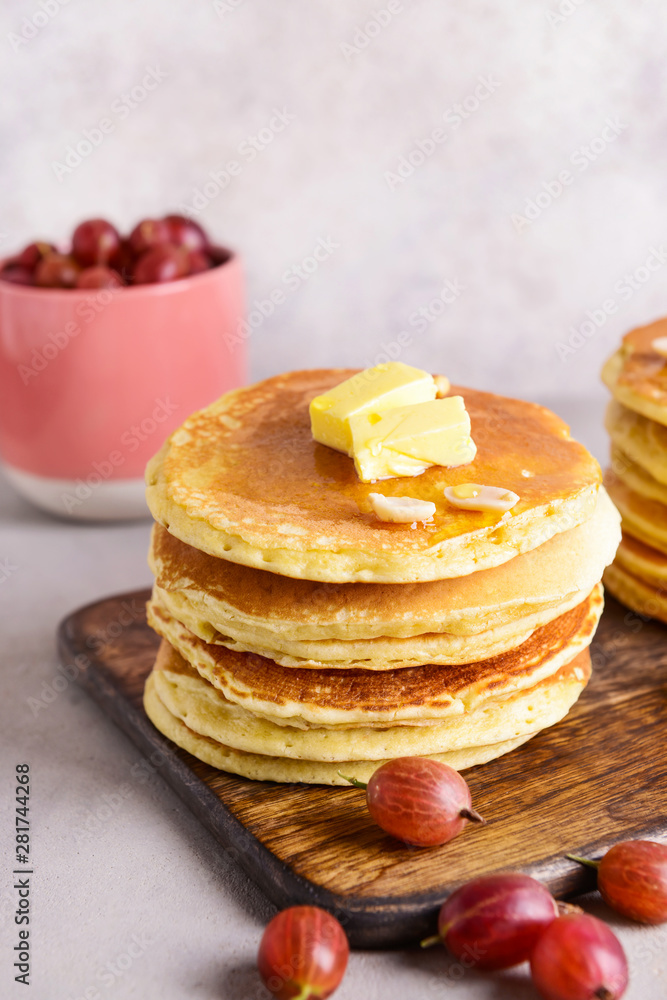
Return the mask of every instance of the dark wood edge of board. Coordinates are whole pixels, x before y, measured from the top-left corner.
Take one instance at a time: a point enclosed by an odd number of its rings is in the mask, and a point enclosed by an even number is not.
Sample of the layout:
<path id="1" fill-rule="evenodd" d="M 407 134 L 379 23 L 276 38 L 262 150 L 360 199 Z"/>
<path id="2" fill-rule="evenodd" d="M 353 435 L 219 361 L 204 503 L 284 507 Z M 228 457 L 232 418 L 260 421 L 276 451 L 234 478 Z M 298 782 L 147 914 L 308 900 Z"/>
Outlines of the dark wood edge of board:
<path id="1" fill-rule="evenodd" d="M 76 681 L 132 741 L 180 798 L 227 852 L 278 908 L 297 904 L 316 905 L 336 915 L 343 925 L 353 948 L 386 948 L 417 941 L 433 933 L 439 907 L 443 901 L 442 893 L 417 893 L 400 899 L 377 897 L 349 898 L 334 894 L 298 875 L 266 848 L 231 812 L 220 799 L 174 750 L 172 744 L 157 731 L 144 712 L 129 701 L 114 681 L 113 675 L 86 642 L 89 637 L 83 627 L 83 621 L 90 610 L 107 602 L 146 601 L 150 591 L 140 590 L 111 596 L 79 608 L 60 622 L 58 630 L 58 651 L 63 666 L 76 659 Z M 529 874 L 538 879 L 548 871 L 550 886 L 557 897 L 564 898 L 592 890 L 596 878 L 592 871 L 560 855 L 543 859 L 540 867 L 531 866 Z M 589 844 L 576 847 L 576 853 L 586 856 L 590 853 Z M 644 825 L 641 835 L 648 836 Z"/>

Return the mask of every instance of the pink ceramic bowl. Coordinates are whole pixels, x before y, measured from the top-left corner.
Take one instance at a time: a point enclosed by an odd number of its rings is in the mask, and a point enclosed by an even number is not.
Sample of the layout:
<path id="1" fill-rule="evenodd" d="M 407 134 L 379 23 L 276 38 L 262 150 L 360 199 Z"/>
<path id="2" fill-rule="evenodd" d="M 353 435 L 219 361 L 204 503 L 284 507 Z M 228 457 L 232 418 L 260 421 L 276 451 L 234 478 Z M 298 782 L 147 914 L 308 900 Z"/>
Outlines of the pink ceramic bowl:
<path id="1" fill-rule="evenodd" d="M 23 495 L 52 514 L 89 519 L 146 516 L 143 475 L 147 460 L 159 449 L 165 437 L 190 414 L 246 380 L 245 340 L 240 334 L 244 308 L 242 265 L 234 253 L 221 251 L 222 264 L 200 274 L 173 282 L 109 290 L 67 290 L 26 287 L 0 280 L 0 452 L 9 478 Z"/>

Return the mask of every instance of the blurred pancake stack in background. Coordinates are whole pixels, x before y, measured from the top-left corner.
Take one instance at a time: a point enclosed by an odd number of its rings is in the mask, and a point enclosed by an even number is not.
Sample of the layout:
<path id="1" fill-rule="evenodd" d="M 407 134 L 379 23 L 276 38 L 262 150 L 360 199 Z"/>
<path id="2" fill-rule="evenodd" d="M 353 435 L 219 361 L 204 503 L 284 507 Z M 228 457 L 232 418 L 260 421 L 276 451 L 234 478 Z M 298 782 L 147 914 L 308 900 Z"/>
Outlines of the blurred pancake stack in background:
<path id="1" fill-rule="evenodd" d="M 605 572 L 604 581 L 610 592 L 626 605 L 641 614 L 667 622 L 667 319 L 633 330 L 624 337 L 621 346 L 604 365 L 602 377 L 613 396 L 606 413 L 606 426 L 611 438 L 611 467 L 604 476 L 607 488 L 622 517 L 622 539 L 615 561 Z"/>
<path id="2" fill-rule="evenodd" d="M 620 537 L 619 518 L 602 485 L 598 464 L 555 415 L 537 405 L 453 386 L 446 395 L 460 394 L 470 418 L 476 457 L 455 468 L 433 465 L 417 476 L 361 482 L 349 455 L 312 439 L 309 402 L 355 374 L 347 369 L 292 372 L 231 393 L 192 417 L 172 435 L 147 468 L 147 499 L 155 521 L 149 558 L 156 580 L 147 615 L 163 641 L 144 694 L 147 713 L 160 731 L 195 756 L 222 770 L 261 780 L 345 784 L 338 771 L 366 780 L 382 761 L 404 755 L 429 755 L 461 769 L 496 758 L 562 718 L 578 698 L 590 677 L 589 647 L 602 609 L 601 574 L 614 555 Z M 519 496 L 510 510 L 463 509 L 445 497 L 446 487 L 497 487 Z M 372 498 L 376 493 L 432 503 L 434 515 L 408 524 L 380 520 Z"/>

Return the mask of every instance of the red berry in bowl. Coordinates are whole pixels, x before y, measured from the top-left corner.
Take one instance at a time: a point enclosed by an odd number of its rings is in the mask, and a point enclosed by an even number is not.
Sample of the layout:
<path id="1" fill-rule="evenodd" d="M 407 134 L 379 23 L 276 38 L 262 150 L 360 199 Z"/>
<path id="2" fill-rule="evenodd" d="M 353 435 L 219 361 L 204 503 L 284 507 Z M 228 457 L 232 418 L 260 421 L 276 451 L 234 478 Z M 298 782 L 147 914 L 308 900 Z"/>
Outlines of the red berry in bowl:
<path id="1" fill-rule="evenodd" d="M 119 250 L 121 239 L 114 226 L 104 219 L 92 219 L 84 221 L 74 229 L 72 240 L 72 255 L 79 264 L 84 267 L 107 264 Z"/>
<path id="2" fill-rule="evenodd" d="M 183 248 L 175 247 L 170 244 L 163 244 L 148 251 L 139 258 L 134 268 L 134 282 L 138 284 L 170 282 L 188 274 L 189 266 L 189 258 L 188 251 Z"/>
<path id="3" fill-rule="evenodd" d="M 12 283 L 23 285 L 33 285 L 33 278 L 31 270 L 12 261 L 4 266 L 0 272 L 0 279 Z"/>
<path id="4" fill-rule="evenodd" d="M 170 231 L 168 223 L 162 219 L 144 219 L 137 224 L 128 237 L 128 242 L 135 256 L 141 255 L 152 249 L 161 245 L 170 243 Z"/>
<path id="5" fill-rule="evenodd" d="M 136 258 L 128 239 L 122 239 L 118 250 L 109 261 L 109 266 L 121 275 L 125 284 L 131 283 L 134 267 L 136 262 Z"/>
<path id="6" fill-rule="evenodd" d="M 178 215 L 167 215 L 164 220 L 169 229 L 169 242 L 179 246 L 183 246 L 192 251 L 205 251 L 209 245 L 209 240 L 203 228 L 197 223 L 186 217 Z"/>
<path id="7" fill-rule="evenodd" d="M 265 929 L 258 952 L 258 969 L 267 989 L 279 1000 L 324 1000 L 335 991 L 343 979 L 349 956 L 349 945 L 343 928 L 335 918 L 322 909 L 312 906 L 295 906 L 278 913 Z"/>
<path id="8" fill-rule="evenodd" d="M 403 842 L 415 846 L 440 846 L 460 834 L 469 820 L 484 823 L 483 818 L 473 810 L 469 787 L 459 773 L 447 765 L 424 757 L 404 757 L 388 761 L 374 772 L 367 785 L 352 778 L 345 778 L 351 783 L 366 790 L 367 807 L 377 825 Z"/>
<path id="9" fill-rule="evenodd" d="M 27 269 L 32 272 L 41 259 L 49 253 L 57 252 L 56 247 L 51 244 L 44 242 L 35 242 L 28 245 L 11 261 Z"/>
<path id="10" fill-rule="evenodd" d="M 188 255 L 189 267 L 188 273 L 191 275 L 203 272 L 211 268 L 211 261 L 207 254 L 200 251 L 190 251 Z"/>
<path id="11" fill-rule="evenodd" d="M 49 253 L 37 264 L 34 274 L 34 283 L 40 287 L 63 288 L 74 288 L 81 268 L 72 257 L 56 253 Z"/>
<path id="12" fill-rule="evenodd" d="M 522 873 L 509 873 L 480 877 L 460 887 L 444 903 L 439 914 L 438 933 L 448 950 L 459 959 L 465 958 L 477 968 L 484 970 L 506 969 L 527 960 L 542 933 L 558 915 L 558 907 L 550 892 L 539 882 Z"/>
<path id="13" fill-rule="evenodd" d="M 605 923 L 585 913 L 560 916 L 549 925 L 539 938 L 530 959 L 531 972 L 534 983 L 544 1000 L 618 1000 L 624 994 L 628 981 L 627 961 L 620 942 Z"/>
<path id="14" fill-rule="evenodd" d="M 80 289 L 106 289 L 122 287 L 125 284 L 120 274 L 111 268 L 104 266 L 94 266 L 82 270 L 77 278 L 76 287 Z"/>

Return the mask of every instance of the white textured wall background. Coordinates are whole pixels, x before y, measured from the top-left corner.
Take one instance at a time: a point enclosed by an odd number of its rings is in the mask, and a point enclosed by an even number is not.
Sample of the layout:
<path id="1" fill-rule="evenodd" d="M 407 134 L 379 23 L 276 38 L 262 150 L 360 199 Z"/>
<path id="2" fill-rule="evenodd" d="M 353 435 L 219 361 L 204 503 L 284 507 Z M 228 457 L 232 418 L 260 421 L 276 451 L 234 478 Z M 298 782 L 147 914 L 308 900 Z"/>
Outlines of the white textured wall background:
<path id="1" fill-rule="evenodd" d="M 238 248 L 246 259 L 250 299 L 264 299 L 322 238 L 339 244 L 313 275 L 254 331 L 250 343 L 253 374 L 258 377 L 289 367 L 370 362 L 403 330 L 414 335 L 404 360 L 447 372 L 458 381 L 529 397 L 598 392 L 599 364 L 627 328 L 667 312 L 667 255 L 652 273 L 640 269 L 653 247 L 667 246 L 667 132 L 665 126 L 667 8 L 658 0 L 637 4 L 613 0 L 470 0 L 464 6 L 435 0 L 281 0 L 117 0 L 113 4 L 83 0 L 5 0 L 1 12 L 3 251 L 37 236 L 63 238 L 83 216 L 104 214 L 122 225 L 184 204 L 231 159 L 241 170 L 202 210 L 200 218 L 220 240 Z M 57 179 L 53 164 L 103 118 L 110 118 L 115 129 L 69 173 Z M 385 175 L 438 127 L 447 136 L 411 175 L 391 188 Z M 565 169 L 573 182 L 519 232 L 511 220 Z M 555 348 L 609 299 L 616 310 L 564 361 Z M 268 125 L 277 107 L 295 118 L 250 162 L 243 139 Z M 438 296 L 446 280 L 465 287 L 437 316 L 416 326 L 414 312 Z M 446 112 L 474 92 L 480 77 L 493 80 L 493 93 L 463 122 Z M 118 112 L 124 94 L 140 84 L 149 66 L 167 75 L 132 111 Z M 356 33 L 374 14 L 391 6 L 395 13 L 373 38 Z M 595 143 L 609 118 L 619 123 L 607 143 Z M 26 17 L 46 22 L 25 42 Z M 597 157 L 582 170 L 581 146 Z M 634 290 L 623 281 L 639 267 Z"/>

